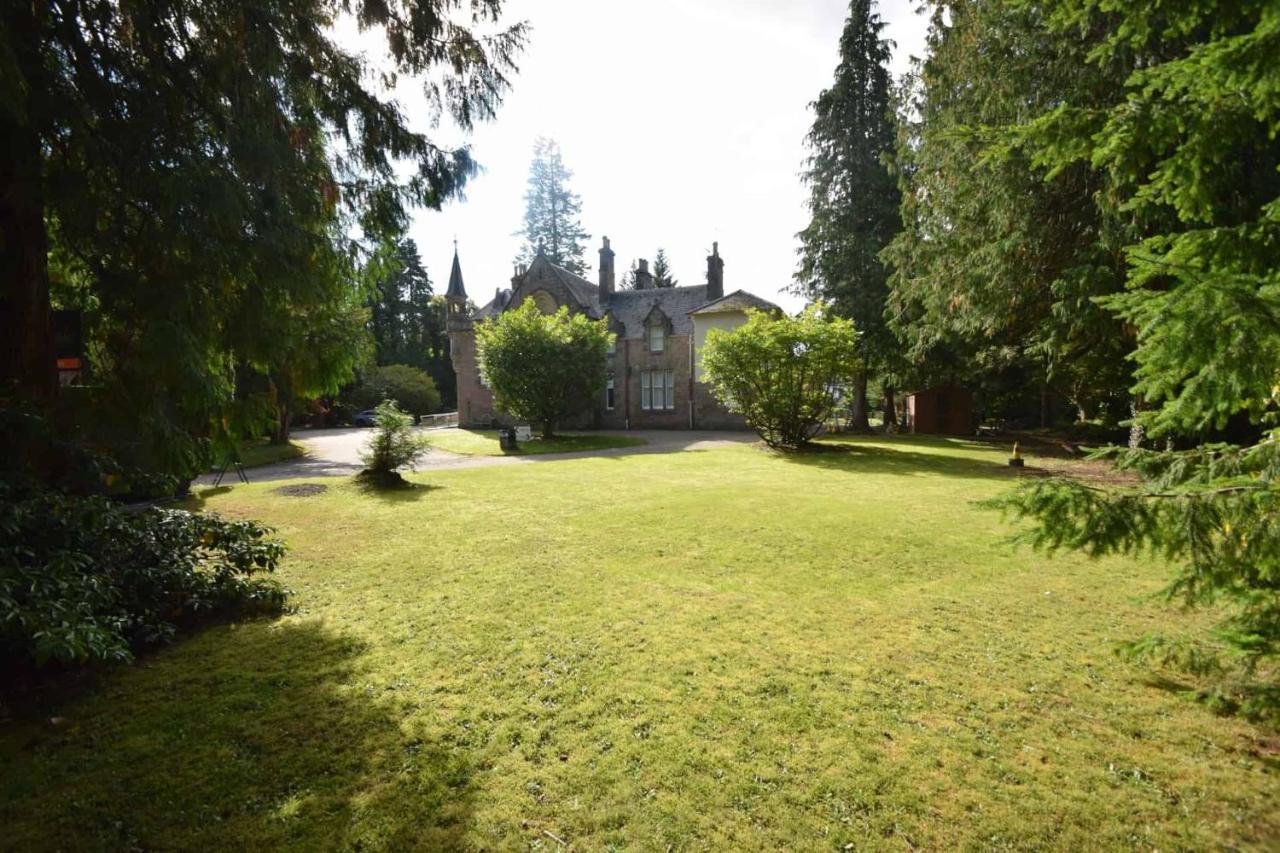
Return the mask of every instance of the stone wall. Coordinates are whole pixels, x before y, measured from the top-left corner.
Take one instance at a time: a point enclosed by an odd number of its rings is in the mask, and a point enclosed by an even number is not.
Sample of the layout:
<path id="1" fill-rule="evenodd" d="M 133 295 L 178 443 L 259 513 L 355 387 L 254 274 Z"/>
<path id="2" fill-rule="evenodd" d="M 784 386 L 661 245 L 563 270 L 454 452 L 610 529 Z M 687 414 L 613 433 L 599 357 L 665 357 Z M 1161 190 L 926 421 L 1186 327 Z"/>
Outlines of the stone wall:
<path id="1" fill-rule="evenodd" d="M 729 412 L 714 396 L 709 386 L 702 382 L 695 382 L 693 398 L 694 412 L 694 427 L 698 429 L 743 430 L 748 428 L 744 418 L 740 415 Z"/>
<path id="2" fill-rule="evenodd" d="M 494 411 L 492 393 L 481 384 L 476 355 L 476 344 L 474 331 L 469 327 L 463 329 L 451 329 L 449 334 L 451 359 L 457 379 L 457 394 L 459 425 L 463 427 L 487 427 L 494 424 Z"/>
<path id="3" fill-rule="evenodd" d="M 615 406 L 611 411 L 606 408 L 605 388 L 600 390 L 595 411 L 562 424 L 564 428 L 641 429 L 744 429 L 745 424 L 741 417 L 728 413 L 715 400 L 706 385 L 691 380 L 690 335 L 667 335 L 664 353 L 649 353 L 647 340 L 618 339 L 615 353 L 608 355 L 608 368 L 615 380 Z M 507 415 L 495 411 L 491 392 L 480 383 L 474 330 L 467 328 L 450 331 L 451 355 L 457 378 L 459 424 L 463 427 L 484 428 L 513 423 Z M 641 408 L 641 371 L 673 370 L 675 407 L 671 410 L 646 410 Z"/>

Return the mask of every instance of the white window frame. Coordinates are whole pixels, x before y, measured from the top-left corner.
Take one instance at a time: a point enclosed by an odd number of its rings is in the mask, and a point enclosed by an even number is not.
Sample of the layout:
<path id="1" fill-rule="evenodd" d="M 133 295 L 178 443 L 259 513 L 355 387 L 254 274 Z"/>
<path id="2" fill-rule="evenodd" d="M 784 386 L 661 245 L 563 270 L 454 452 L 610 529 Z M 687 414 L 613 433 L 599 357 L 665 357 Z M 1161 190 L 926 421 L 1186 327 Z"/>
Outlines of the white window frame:
<path id="1" fill-rule="evenodd" d="M 649 351 L 655 353 L 660 353 L 665 351 L 665 339 L 666 337 L 664 325 L 659 322 L 656 322 L 649 327 Z"/>
<path id="2" fill-rule="evenodd" d="M 641 409 L 648 411 L 673 411 L 675 407 L 675 395 L 674 370 L 670 369 L 641 370 Z"/>
<path id="3" fill-rule="evenodd" d="M 607 411 L 611 411 L 615 409 L 615 381 L 613 376 L 608 376 L 605 391 L 605 407 Z"/>

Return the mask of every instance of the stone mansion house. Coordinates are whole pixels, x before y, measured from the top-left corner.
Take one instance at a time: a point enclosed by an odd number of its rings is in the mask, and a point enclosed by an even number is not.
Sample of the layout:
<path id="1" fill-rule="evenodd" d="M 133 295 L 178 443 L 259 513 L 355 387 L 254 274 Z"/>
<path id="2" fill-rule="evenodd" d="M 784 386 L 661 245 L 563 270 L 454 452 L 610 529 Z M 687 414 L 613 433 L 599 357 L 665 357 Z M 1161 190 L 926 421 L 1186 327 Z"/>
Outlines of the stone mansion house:
<path id="1" fill-rule="evenodd" d="M 459 421 L 462 426 L 489 426 L 511 422 L 495 409 L 492 394 L 484 384 L 478 368 L 474 322 L 486 320 L 531 299 L 544 313 L 553 313 L 562 305 L 595 319 L 605 319 L 617 338 L 607 357 L 609 377 L 594 412 L 585 413 L 578 426 L 618 429 L 717 429 L 746 427 L 741 417 L 727 412 L 713 397 L 708 386 L 700 380 L 700 349 L 710 328 L 731 329 L 745 322 L 747 309 L 780 311 L 776 305 L 742 290 L 724 294 L 722 261 L 716 243 L 707 259 L 706 285 L 656 288 L 646 260 L 639 261 L 633 290 L 616 290 L 614 276 L 614 254 L 606 237 L 600 250 L 598 284 L 551 263 L 541 252 L 526 269 L 518 269 L 509 289 L 499 287 L 493 299 L 477 310 L 470 312 L 456 250 L 446 295 L 452 364 L 456 373 Z"/>

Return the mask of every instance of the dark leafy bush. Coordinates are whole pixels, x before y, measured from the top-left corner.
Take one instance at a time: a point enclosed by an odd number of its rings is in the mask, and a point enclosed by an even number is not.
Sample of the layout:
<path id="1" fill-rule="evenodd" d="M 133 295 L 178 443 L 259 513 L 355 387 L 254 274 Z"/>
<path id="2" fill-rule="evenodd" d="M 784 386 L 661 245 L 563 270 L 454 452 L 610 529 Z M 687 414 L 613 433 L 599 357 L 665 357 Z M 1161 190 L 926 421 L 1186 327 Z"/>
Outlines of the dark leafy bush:
<path id="1" fill-rule="evenodd" d="M 359 382 L 344 390 L 343 399 L 356 410 L 373 408 L 386 399 L 395 401 L 402 410 L 416 417 L 438 411 L 441 403 L 440 393 L 432 377 L 424 370 L 404 364 L 392 364 L 373 368 L 365 373 Z"/>
<path id="2" fill-rule="evenodd" d="M 286 550 L 267 527 L 248 521 L 230 522 L 213 515 L 157 508 L 134 511 L 98 496 L 80 497 L 54 491 L 18 492 L 0 483 L 0 649 L 11 663 L 128 661 L 137 649 L 170 639 L 179 627 L 214 613 L 279 610 L 288 594 L 275 580 L 263 576 L 273 571 Z"/>

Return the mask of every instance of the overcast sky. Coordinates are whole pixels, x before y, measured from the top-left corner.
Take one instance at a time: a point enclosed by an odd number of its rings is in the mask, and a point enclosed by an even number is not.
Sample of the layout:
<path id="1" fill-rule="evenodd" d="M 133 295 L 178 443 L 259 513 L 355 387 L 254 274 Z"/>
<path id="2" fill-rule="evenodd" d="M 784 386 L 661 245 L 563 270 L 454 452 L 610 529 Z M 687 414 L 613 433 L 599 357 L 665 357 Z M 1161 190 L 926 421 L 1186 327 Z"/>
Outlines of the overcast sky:
<path id="1" fill-rule="evenodd" d="M 600 236 L 611 237 L 619 277 L 634 257 L 653 258 L 658 247 L 664 247 L 680 284 L 702 284 L 711 241 L 719 241 L 727 291 L 743 288 L 794 309 L 800 301 L 783 293 L 795 271 L 796 232 L 806 225 L 805 190 L 798 178 L 804 155 L 803 138 L 812 120 L 808 105 L 832 79 L 847 3 L 817 0 L 513 0 L 505 8 L 510 21 L 528 20 L 532 37 L 496 120 L 476 127 L 468 142 L 484 171 L 469 184 L 465 199 L 449 203 L 442 211 L 418 211 L 411 228 L 438 293 L 444 291 L 456 235 L 468 296 L 481 305 L 500 287 L 509 285 L 523 217 L 525 184 L 534 139 L 541 134 L 557 139 L 572 175 L 571 188 L 582 197 L 582 225 L 591 235 L 587 257 L 594 282 Z M 897 77 L 922 50 L 927 19 L 914 13 L 915 0 L 894 0 L 881 4 L 887 37 L 897 43 L 893 69 Z M 453 133 L 443 128 L 435 137 L 447 139 Z"/>

